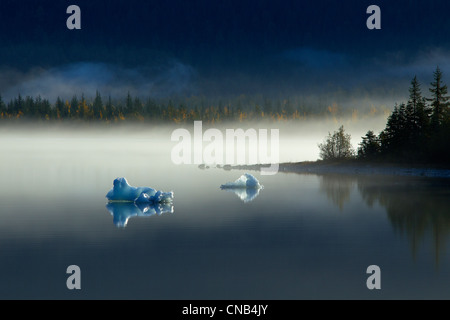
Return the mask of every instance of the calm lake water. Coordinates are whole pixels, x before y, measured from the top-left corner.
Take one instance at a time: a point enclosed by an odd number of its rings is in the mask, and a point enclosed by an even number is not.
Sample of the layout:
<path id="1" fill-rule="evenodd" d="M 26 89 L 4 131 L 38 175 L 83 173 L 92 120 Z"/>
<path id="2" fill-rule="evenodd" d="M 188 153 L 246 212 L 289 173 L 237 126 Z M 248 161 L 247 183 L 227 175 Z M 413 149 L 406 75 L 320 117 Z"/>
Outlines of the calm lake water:
<path id="1" fill-rule="evenodd" d="M 0 192 L 0 299 L 321 299 L 450 299 L 450 182 L 441 180 L 413 178 L 360 176 L 278 174 L 267 177 L 251 171 L 265 187 L 251 201 L 243 202 L 237 194 L 219 188 L 221 184 L 237 179 L 244 171 L 215 169 L 200 170 L 196 165 L 173 165 L 170 159 L 170 135 L 160 135 L 158 131 L 140 132 L 118 131 L 114 134 L 49 130 L 38 133 L 6 129 L 1 131 Z M 162 191 L 174 191 L 173 208 L 164 208 L 168 212 L 146 216 L 136 207 L 107 207 L 106 195 L 116 177 L 126 177 L 131 185 L 152 187 Z M 377 264 L 381 269 L 381 290 L 368 290 L 366 268 Z M 81 290 L 67 290 L 68 265 L 78 265 L 81 270 Z"/>

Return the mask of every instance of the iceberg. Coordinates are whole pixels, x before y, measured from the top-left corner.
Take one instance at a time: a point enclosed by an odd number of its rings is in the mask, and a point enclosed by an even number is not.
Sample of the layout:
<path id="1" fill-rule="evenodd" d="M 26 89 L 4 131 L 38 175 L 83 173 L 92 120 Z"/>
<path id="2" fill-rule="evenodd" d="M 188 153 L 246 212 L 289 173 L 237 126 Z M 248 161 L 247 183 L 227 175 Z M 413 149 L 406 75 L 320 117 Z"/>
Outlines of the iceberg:
<path id="1" fill-rule="evenodd" d="M 243 175 L 233 182 L 229 182 L 225 184 L 221 185 L 221 189 L 233 188 L 234 189 L 238 188 L 255 189 L 262 189 L 263 187 L 256 178 L 252 175 L 248 173 L 243 174 Z"/>
<path id="2" fill-rule="evenodd" d="M 113 183 L 113 188 L 106 194 L 106 198 L 111 202 L 130 202 L 151 204 L 154 203 L 165 203 L 172 202 L 173 198 L 173 192 L 166 192 L 158 191 L 152 188 L 148 187 L 138 187 L 130 186 L 126 178 L 122 177 L 123 178 L 116 178 Z"/>
<path id="3" fill-rule="evenodd" d="M 263 187 L 255 177 L 250 174 L 246 173 L 233 182 L 229 182 L 220 186 L 221 190 L 226 190 L 234 193 L 245 203 L 253 201 L 259 194 Z"/>
<path id="4" fill-rule="evenodd" d="M 106 208 L 110 213 L 113 217 L 113 223 L 118 227 L 126 227 L 129 219 L 136 216 L 141 217 L 147 217 L 155 215 L 160 215 L 166 213 L 173 213 L 173 205 L 167 202 L 165 203 L 155 203 L 147 204 L 143 203 L 127 202 L 109 202 L 106 206 Z"/>

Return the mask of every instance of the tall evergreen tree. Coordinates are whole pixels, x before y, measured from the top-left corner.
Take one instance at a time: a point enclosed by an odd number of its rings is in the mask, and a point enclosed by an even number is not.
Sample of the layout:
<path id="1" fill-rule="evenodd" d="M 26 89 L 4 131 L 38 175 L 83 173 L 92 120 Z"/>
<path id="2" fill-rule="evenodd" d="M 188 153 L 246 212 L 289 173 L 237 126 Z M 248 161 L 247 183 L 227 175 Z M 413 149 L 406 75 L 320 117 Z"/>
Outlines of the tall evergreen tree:
<path id="1" fill-rule="evenodd" d="M 3 100 L 1 94 L 0 97 L 0 113 L 5 112 L 6 110 L 6 106 Z"/>
<path id="2" fill-rule="evenodd" d="M 113 106 L 111 97 L 109 94 L 108 100 L 105 106 L 105 119 L 110 120 L 114 118 Z"/>
<path id="3" fill-rule="evenodd" d="M 70 104 L 71 110 L 71 116 L 72 118 L 76 116 L 76 111 L 77 111 L 79 107 L 79 103 L 78 99 L 76 95 L 74 95 L 71 100 Z"/>
<path id="4" fill-rule="evenodd" d="M 133 106 L 133 110 L 136 115 L 136 116 L 144 114 L 143 113 L 143 105 L 139 97 L 135 97 L 134 99 Z"/>
<path id="5" fill-rule="evenodd" d="M 417 112 L 418 107 L 419 109 L 419 104 L 422 103 L 422 98 L 423 100 L 421 93 L 420 85 L 417 79 L 417 76 L 414 76 L 413 80 L 411 82 L 411 87 L 409 88 L 409 92 L 410 94 L 407 106 L 411 106 L 414 116 Z"/>
<path id="6" fill-rule="evenodd" d="M 434 73 L 434 80 L 431 84 L 431 88 L 429 89 L 432 95 L 432 98 L 428 99 L 431 103 L 432 111 L 431 119 L 431 123 L 434 128 L 440 126 L 443 121 L 448 108 L 449 102 L 449 96 L 447 96 L 448 90 L 447 85 L 443 84 L 442 77 L 443 75 L 439 67 L 437 67 Z"/>
<path id="7" fill-rule="evenodd" d="M 63 114 L 64 103 L 60 97 L 58 95 L 55 105 L 56 115 L 58 119 L 62 118 Z"/>
<path id="8" fill-rule="evenodd" d="M 17 99 L 14 99 L 13 112 L 13 114 L 18 115 L 16 114 L 23 113 L 23 108 L 24 102 L 22 97 L 21 94 L 19 94 Z"/>
<path id="9" fill-rule="evenodd" d="M 34 102 L 34 109 L 32 113 L 32 116 L 38 119 L 41 118 L 41 119 L 43 118 L 42 109 L 42 99 L 40 95 L 38 95 Z"/>
<path id="10" fill-rule="evenodd" d="M 152 120 L 158 119 L 160 115 L 160 111 L 158 106 L 156 102 L 153 99 L 149 98 L 148 98 L 145 104 L 145 114 Z"/>
<path id="11" fill-rule="evenodd" d="M 387 154 L 396 157 L 400 154 L 406 140 L 407 135 L 406 118 L 406 107 L 403 103 L 399 106 L 396 104 L 393 111 L 387 120 L 387 123 L 382 135 L 380 135 L 382 146 L 382 151 Z"/>
<path id="12" fill-rule="evenodd" d="M 127 95 L 125 109 L 125 114 L 132 114 L 134 112 L 133 107 L 134 106 L 132 98 L 130 94 L 130 92 L 128 92 Z"/>
<path id="13" fill-rule="evenodd" d="M 79 103 L 79 115 L 80 119 L 86 119 L 88 115 L 88 110 L 86 100 L 84 94 L 84 92 L 81 97 L 81 101 Z"/>
<path id="14" fill-rule="evenodd" d="M 363 138 L 362 136 L 362 142 L 359 144 L 360 146 L 358 150 L 358 158 L 363 159 L 372 159 L 376 157 L 379 153 L 380 151 L 380 144 L 378 138 L 374 133 L 373 131 L 369 130 Z"/>
<path id="15" fill-rule="evenodd" d="M 426 105 L 426 98 L 422 96 L 420 85 L 416 76 L 412 79 L 410 90 L 409 88 L 410 96 L 408 102 L 408 106 L 413 109 L 413 116 L 414 114 L 413 124 L 415 132 L 412 137 L 417 138 L 425 133 L 429 124 L 429 119 L 431 112 L 430 108 Z"/>
<path id="16" fill-rule="evenodd" d="M 97 90 L 96 92 L 96 96 L 93 103 L 93 115 L 95 120 L 99 120 L 102 118 L 103 110 L 103 104 L 101 96 L 99 92 Z"/>
<path id="17" fill-rule="evenodd" d="M 47 99 L 43 99 L 42 102 L 41 109 L 43 113 L 42 117 L 45 119 L 49 119 L 52 118 L 52 108 L 49 100 Z"/>

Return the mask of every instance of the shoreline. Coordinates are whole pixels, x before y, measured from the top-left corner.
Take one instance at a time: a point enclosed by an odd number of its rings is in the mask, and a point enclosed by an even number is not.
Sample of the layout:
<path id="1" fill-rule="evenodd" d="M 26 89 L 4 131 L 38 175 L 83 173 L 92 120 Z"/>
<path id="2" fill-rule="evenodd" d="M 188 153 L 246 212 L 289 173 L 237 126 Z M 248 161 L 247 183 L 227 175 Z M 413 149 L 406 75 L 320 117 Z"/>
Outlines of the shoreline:
<path id="1" fill-rule="evenodd" d="M 394 176 L 426 177 L 431 178 L 450 178 L 450 169 L 435 167 L 428 167 L 417 165 L 386 164 L 374 163 L 339 162 L 328 162 L 316 161 L 318 162 L 304 161 L 306 162 L 286 163 L 280 163 L 278 172 L 305 174 L 333 174 L 356 175 L 371 175 Z M 219 167 L 225 170 L 247 170 L 258 171 L 263 167 L 267 167 L 268 165 L 254 164 L 256 165 L 226 165 Z"/>

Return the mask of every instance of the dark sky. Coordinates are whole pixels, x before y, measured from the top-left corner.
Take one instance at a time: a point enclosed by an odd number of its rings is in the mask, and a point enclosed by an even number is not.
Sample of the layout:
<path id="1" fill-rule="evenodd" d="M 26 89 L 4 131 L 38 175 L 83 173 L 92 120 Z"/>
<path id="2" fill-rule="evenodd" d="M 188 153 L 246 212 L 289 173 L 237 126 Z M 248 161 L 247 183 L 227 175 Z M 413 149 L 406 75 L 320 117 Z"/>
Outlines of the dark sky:
<path id="1" fill-rule="evenodd" d="M 53 97 L 57 94 L 63 96 L 82 91 L 88 94 L 98 89 L 110 95 L 127 89 L 139 94 L 160 97 L 175 94 L 234 95 L 245 94 L 322 96 L 331 94 L 336 98 L 354 96 L 382 99 L 403 96 L 410 80 L 416 73 L 425 87 L 430 82 L 434 68 L 439 64 L 444 73 L 449 72 L 450 26 L 447 19 L 450 5 L 447 1 L 382 1 L 348 0 L 344 1 L 318 0 L 313 1 L 225 0 L 176 0 L 122 1 L 0 0 L 0 40 L 2 44 L 0 54 L 0 92 L 5 96 L 13 96 L 18 93 Z M 66 25 L 66 7 L 76 3 L 81 9 L 81 30 L 67 30 Z M 367 6 L 377 4 L 381 9 L 381 30 L 370 30 L 366 28 Z"/>

